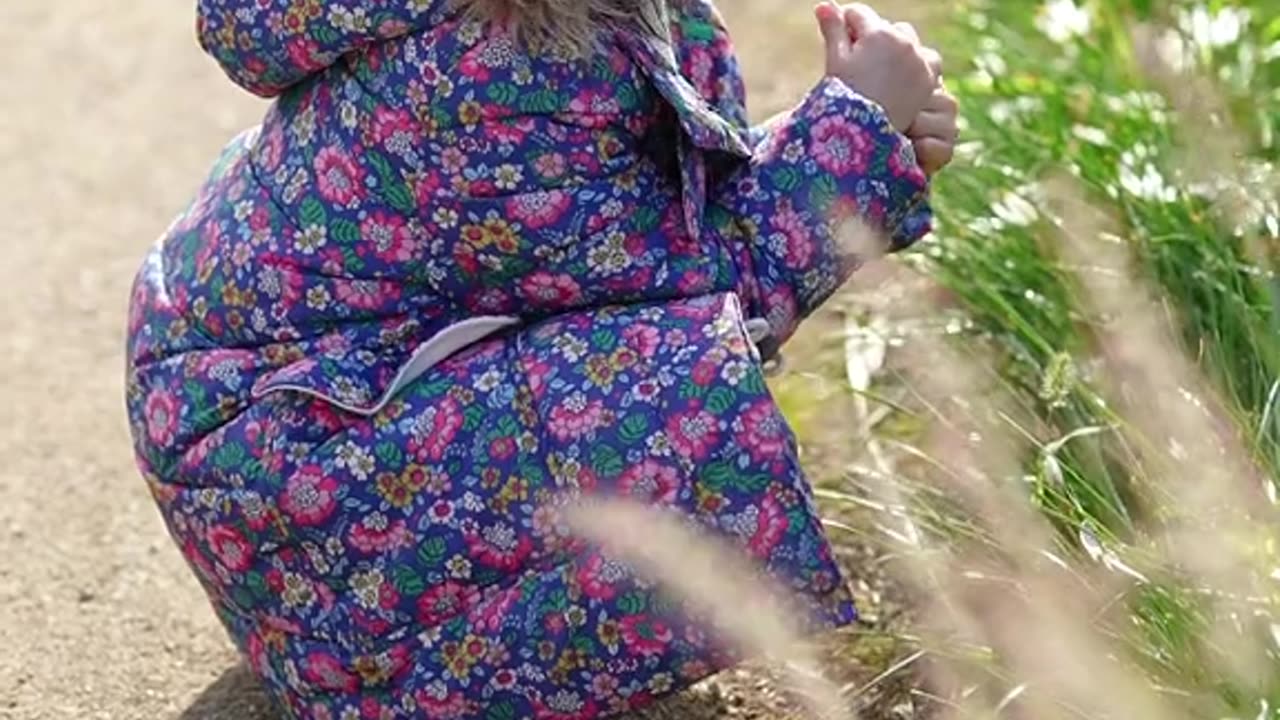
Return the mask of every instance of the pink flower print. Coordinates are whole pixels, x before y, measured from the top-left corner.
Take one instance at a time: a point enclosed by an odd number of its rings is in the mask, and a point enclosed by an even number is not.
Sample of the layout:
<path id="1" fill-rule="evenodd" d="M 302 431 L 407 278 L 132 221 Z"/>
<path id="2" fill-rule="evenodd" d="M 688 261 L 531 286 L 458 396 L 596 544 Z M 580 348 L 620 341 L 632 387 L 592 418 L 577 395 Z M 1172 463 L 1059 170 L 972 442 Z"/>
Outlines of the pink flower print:
<path id="1" fill-rule="evenodd" d="M 217 576 L 215 569 L 203 552 L 202 549 L 193 539 L 188 538 L 183 541 L 181 552 L 190 564 L 195 568 L 198 575 L 203 578 L 211 581 L 216 580 Z"/>
<path id="2" fill-rule="evenodd" d="M 408 530 L 404 520 L 390 521 L 384 513 L 374 512 L 365 516 L 360 522 L 352 527 L 349 533 L 350 544 L 358 551 L 365 554 L 380 554 L 405 547 L 412 543 L 412 535 Z"/>
<path id="3" fill-rule="evenodd" d="M 739 444 L 747 449 L 755 461 L 775 460 L 780 458 L 786 450 L 789 437 L 785 420 L 775 404 L 768 400 L 760 400 L 751 406 L 742 417 L 742 432 L 737 439 Z"/>
<path id="4" fill-rule="evenodd" d="M 553 180 L 563 177 L 566 173 L 568 169 L 567 160 L 563 154 L 556 152 L 547 152 L 537 157 L 533 164 L 535 170 L 540 177 L 547 180 Z"/>
<path id="5" fill-rule="evenodd" d="M 319 466 L 312 465 L 301 468 L 288 482 L 279 503 L 281 510 L 300 526 L 318 526 L 327 520 L 335 511 L 337 502 L 335 496 L 339 484 L 333 478 L 326 476 Z"/>
<path id="6" fill-rule="evenodd" d="M 533 544 L 530 538 L 509 525 L 498 523 L 467 534 L 465 538 L 470 553 L 475 561 L 484 566 L 507 572 L 514 572 L 522 569 L 523 562 L 533 552 Z"/>
<path id="7" fill-rule="evenodd" d="M 348 206 L 354 201 L 363 198 L 365 192 L 364 183 L 365 172 L 352 157 L 336 146 L 330 146 L 323 149 L 318 153 L 314 162 L 314 169 L 320 193 L 325 200 L 339 206 Z"/>
<path id="8" fill-rule="evenodd" d="M 679 454 L 699 461 L 706 460 L 719 441 L 719 428 L 718 419 L 709 412 L 695 407 L 685 412 L 676 414 L 668 421 L 666 429 L 672 445 Z"/>
<path id="9" fill-rule="evenodd" d="M 262 151 L 258 159 L 262 163 L 261 167 L 264 173 L 271 173 L 280 165 L 284 158 L 285 141 L 283 127 L 275 126 L 266 136 Z"/>
<path id="10" fill-rule="evenodd" d="M 457 401 L 452 398 L 447 398 L 429 408 L 415 421 L 414 429 L 406 448 L 420 461 L 440 461 L 444 456 L 446 451 L 464 425 L 465 418 Z"/>
<path id="11" fill-rule="evenodd" d="M 446 581 L 421 596 L 417 604 L 419 622 L 429 627 L 439 625 L 469 611 L 480 600 L 480 592 L 477 588 L 452 581 Z"/>
<path id="12" fill-rule="evenodd" d="M 374 211 L 363 223 L 361 227 L 363 239 L 370 244 L 378 258 L 386 262 L 407 262 L 415 258 L 419 250 L 419 243 L 413 236 L 405 220 L 401 217 L 380 211 Z"/>
<path id="13" fill-rule="evenodd" d="M 574 441 L 590 435 L 607 423 L 606 410 L 601 400 L 588 400 L 584 393 L 574 393 L 553 409 L 548 422 L 549 428 L 556 438 L 562 441 Z"/>
<path id="14" fill-rule="evenodd" d="M 335 294 L 339 302 L 358 310 L 374 310 L 398 299 L 400 290 L 391 282 L 373 279 L 345 279 L 334 283 Z"/>
<path id="15" fill-rule="evenodd" d="M 711 98 L 717 96 L 717 86 L 720 80 L 719 76 L 714 73 L 714 59 L 711 53 L 705 47 L 695 46 L 691 52 L 686 64 L 687 75 L 703 97 Z"/>
<path id="16" fill-rule="evenodd" d="M 540 270 L 525 278 L 520 287 L 521 295 L 526 301 L 536 307 L 545 309 L 554 308 L 564 308 L 572 305 L 581 299 L 582 292 L 580 287 L 573 277 L 566 274 L 554 274 Z"/>
<path id="17" fill-rule="evenodd" d="M 535 126 L 533 119 L 526 117 L 510 120 L 494 125 L 488 129 L 487 134 L 495 143 L 501 144 L 516 145 L 522 143 Z"/>
<path id="18" fill-rule="evenodd" d="M 501 591 L 495 595 L 491 595 L 479 604 L 473 606 L 468 615 L 468 621 L 477 631 L 495 633 L 499 631 L 513 608 L 522 595 L 522 589 L 517 586 Z"/>
<path id="19" fill-rule="evenodd" d="M 616 596 L 618 587 L 627 577 L 627 573 L 623 567 L 607 560 L 601 555 L 597 553 L 590 556 L 577 570 L 577 582 L 584 595 L 590 599 L 607 601 L 612 599 Z"/>
<path id="20" fill-rule="evenodd" d="M 490 456 L 495 460 L 501 461 L 509 459 L 515 455 L 517 451 L 517 446 L 514 438 L 510 437 L 502 437 L 494 439 L 490 444 L 489 449 Z"/>
<path id="21" fill-rule="evenodd" d="M 218 525 L 210 529 L 207 536 L 207 543 L 220 565 L 228 571 L 234 573 L 243 573 L 251 567 L 253 560 L 253 549 L 242 533 L 235 528 L 227 525 Z"/>
<path id="22" fill-rule="evenodd" d="M 246 648 L 249 664 L 252 670 L 261 676 L 264 672 L 268 658 L 266 646 L 262 639 L 261 635 L 256 631 L 250 631 L 247 641 Z"/>
<path id="23" fill-rule="evenodd" d="M 408 111 L 392 109 L 386 106 L 379 106 L 375 111 L 373 123 L 373 133 L 376 141 L 397 152 L 410 147 L 415 144 L 420 131 L 417 122 Z"/>
<path id="24" fill-rule="evenodd" d="M 491 72 L 486 62 L 486 56 L 490 43 L 481 43 L 468 52 L 464 54 L 457 68 L 458 72 L 464 77 L 479 83 L 486 82 L 491 76 Z"/>
<path id="25" fill-rule="evenodd" d="M 663 621 L 645 615 L 637 615 L 624 618 L 620 623 L 623 643 L 631 654 L 647 657 L 660 655 L 673 640 L 673 632 Z"/>
<path id="26" fill-rule="evenodd" d="M 292 64 L 305 72 L 310 73 L 324 68 L 328 61 L 320 55 L 317 43 L 313 40 L 305 38 L 296 38 L 288 42 L 286 49 Z"/>
<path id="27" fill-rule="evenodd" d="M 657 327 L 643 324 L 633 324 L 624 329 L 622 335 L 625 343 L 642 357 L 648 359 L 655 356 L 661 344 L 661 334 Z"/>
<path id="28" fill-rule="evenodd" d="M 785 262 L 787 269 L 807 269 L 813 261 L 815 249 L 809 222 L 803 214 L 796 211 L 790 202 L 783 202 L 771 219 L 772 226 L 786 237 L 786 251 Z"/>
<path id="29" fill-rule="evenodd" d="M 781 541 L 786 533 L 789 523 L 783 507 L 773 496 L 769 495 L 764 498 L 759 507 L 756 519 L 756 529 L 749 542 L 750 552 L 757 558 L 767 558 Z"/>
<path id="30" fill-rule="evenodd" d="M 920 185 L 925 185 L 927 181 L 926 175 L 916 160 L 910 146 L 904 143 L 899 151 L 891 153 L 888 160 L 888 167 L 894 178 L 908 177 L 911 182 Z"/>
<path id="31" fill-rule="evenodd" d="M 306 681 L 321 690 L 348 694 L 356 692 L 360 686 L 357 676 L 347 670 L 337 658 L 325 652 L 316 651 L 309 654 L 303 663 L 304 670 L 303 675 Z"/>
<path id="32" fill-rule="evenodd" d="M 499 690 L 509 690 L 514 688 L 519 679 L 519 675 L 513 670 L 509 668 L 504 668 L 497 671 L 494 675 L 492 681 L 493 686 Z"/>
<path id="33" fill-rule="evenodd" d="M 646 459 L 639 464 L 631 467 L 618 480 L 618 490 L 622 495 L 634 497 L 652 505 L 668 505 L 676 501 L 681 485 L 681 475 L 677 469 L 652 459 Z"/>
<path id="34" fill-rule="evenodd" d="M 602 126 L 608 123 L 611 117 L 619 114 L 619 107 L 617 98 L 614 94 L 602 92 L 594 89 L 583 89 L 570 103 L 569 108 L 570 112 L 576 115 L 583 116 L 583 120 L 589 121 L 594 120 Z"/>
<path id="35" fill-rule="evenodd" d="M 839 117 L 825 117 L 813 126 L 811 132 L 812 154 L 820 166 L 829 172 L 839 176 L 866 172 L 870 153 L 875 144 L 866 131 L 855 122 Z"/>
<path id="36" fill-rule="evenodd" d="M 430 204 L 441 192 L 444 182 L 440 172 L 434 169 L 430 169 L 414 174 L 411 178 L 412 185 L 417 202 L 421 205 Z M 436 212 L 435 221 L 443 218 L 447 221 L 448 216 L 447 212 L 443 214 Z"/>
<path id="37" fill-rule="evenodd" d="M 180 409 L 178 402 L 174 394 L 163 388 L 154 388 L 148 396 L 144 411 L 148 435 L 152 443 L 164 447 L 170 446 L 174 441 L 178 429 Z"/>
<path id="38" fill-rule="evenodd" d="M 547 382 L 555 373 L 555 368 L 549 363 L 543 360 L 535 359 L 528 361 L 525 373 L 531 390 L 535 396 L 540 397 Z"/>
<path id="39" fill-rule="evenodd" d="M 536 230 L 550 226 L 560 220 L 571 205 L 571 197 L 563 191 L 553 190 L 524 193 L 513 197 L 507 202 L 507 212 L 515 220 L 521 223 L 527 228 Z"/>

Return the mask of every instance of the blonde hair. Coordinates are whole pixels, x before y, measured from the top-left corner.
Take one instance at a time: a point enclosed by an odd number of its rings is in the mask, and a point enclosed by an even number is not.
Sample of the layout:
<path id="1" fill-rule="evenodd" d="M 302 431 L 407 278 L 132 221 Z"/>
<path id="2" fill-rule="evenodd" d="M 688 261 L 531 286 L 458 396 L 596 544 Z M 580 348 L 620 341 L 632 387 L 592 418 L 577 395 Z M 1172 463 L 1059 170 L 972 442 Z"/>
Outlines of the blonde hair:
<path id="1" fill-rule="evenodd" d="M 526 42 L 535 47 L 550 46 L 567 49 L 577 54 L 589 52 L 596 46 L 602 31 L 614 28 L 628 29 L 664 40 L 668 38 L 669 26 L 668 0 L 454 0 L 457 7 L 476 20 L 508 24 Z"/>

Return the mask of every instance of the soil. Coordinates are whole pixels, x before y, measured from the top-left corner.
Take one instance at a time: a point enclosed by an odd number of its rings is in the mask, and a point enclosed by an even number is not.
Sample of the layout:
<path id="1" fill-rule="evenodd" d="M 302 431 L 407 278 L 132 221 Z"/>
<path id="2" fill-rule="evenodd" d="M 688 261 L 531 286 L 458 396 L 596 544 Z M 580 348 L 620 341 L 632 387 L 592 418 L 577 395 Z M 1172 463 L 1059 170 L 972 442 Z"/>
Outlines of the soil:
<path id="1" fill-rule="evenodd" d="M 5 0 L 0 5 L 0 182 L 0 395 L 8 409 L 0 423 L 0 661 L 0 718 L 16 720 L 268 720 L 266 699 L 239 663 L 196 583 L 170 542 L 132 462 L 122 402 L 122 336 L 129 283 L 146 248 L 189 198 L 223 143 L 260 116 L 264 105 L 234 88 L 194 44 L 192 1 L 136 0 L 125 2 Z M 724 2 L 739 34 L 761 114 L 782 108 L 816 77 L 819 54 L 806 8 L 779 2 Z M 651 715 L 656 718 L 784 718 L 797 714 L 768 668 L 753 668 L 727 675 Z M 827 638 L 831 656 L 856 655 L 833 663 L 833 675 L 858 688 L 897 652 L 895 645 L 878 646 L 885 657 L 865 661 L 862 641 Z M 883 614 L 874 599 L 893 593 L 871 583 L 863 585 L 872 615 Z M 851 546 L 851 564 L 866 567 L 865 549 Z M 902 707 L 901 699 L 884 695 L 885 707 Z"/>

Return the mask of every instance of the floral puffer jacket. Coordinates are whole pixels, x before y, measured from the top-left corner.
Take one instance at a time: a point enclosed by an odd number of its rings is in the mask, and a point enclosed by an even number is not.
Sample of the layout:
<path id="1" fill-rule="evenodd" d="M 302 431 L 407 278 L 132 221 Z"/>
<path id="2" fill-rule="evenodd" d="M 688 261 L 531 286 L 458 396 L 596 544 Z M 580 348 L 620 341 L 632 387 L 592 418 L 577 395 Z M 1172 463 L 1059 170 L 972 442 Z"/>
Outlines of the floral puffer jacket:
<path id="1" fill-rule="evenodd" d="M 231 635 L 285 712 L 297 718 L 596 718 L 625 712 L 705 677 L 734 659 L 695 618 L 627 568 L 563 535 L 548 505 L 567 494 L 618 493 L 681 512 L 758 560 L 761 568 L 812 604 L 816 626 L 849 623 L 854 614 L 799 466 L 794 439 L 764 383 L 757 340 L 781 343 L 857 266 L 835 242 L 839 220 L 858 215 L 901 249 L 928 231 L 927 183 L 906 142 L 877 107 L 837 80 L 824 80 L 790 113 L 762 129 L 746 126 L 741 76 L 719 16 L 705 0 L 675 2 L 671 43 L 618 30 L 589 59 L 531 54 L 505 30 L 458 19 L 446 0 L 199 0 L 199 29 L 205 46 L 243 87 L 275 100 L 263 124 L 232 142 L 196 198 L 149 255 L 136 281 L 129 326 L 128 404 L 139 463 L 170 529 Z"/>

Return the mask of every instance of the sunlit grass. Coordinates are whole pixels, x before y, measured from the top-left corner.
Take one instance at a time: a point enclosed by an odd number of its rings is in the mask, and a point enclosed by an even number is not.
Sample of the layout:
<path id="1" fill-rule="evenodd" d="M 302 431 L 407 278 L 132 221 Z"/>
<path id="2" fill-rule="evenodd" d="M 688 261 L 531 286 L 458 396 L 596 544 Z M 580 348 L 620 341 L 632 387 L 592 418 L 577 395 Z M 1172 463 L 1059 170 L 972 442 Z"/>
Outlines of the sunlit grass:
<path id="1" fill-rule="evenodd" d="M 947 81 L 964 102 L 966 121 L 959 163 L 936 187 L 940 232 L 915 258 L 919 269 L 946 289 L 966 320 L 953 326 L 945 354 L 935 343 L 896 382 L 931 428 L 917 435 L 880 431 L 879 466 L 853 468 L 847 486 L 826 492 L 827 500 L 878 513 L 890 547 L 905 559 L 903 575 L 927 601 L 928 647 L 942 654 L 956 637 L 992 652 L 984 662 L 955 664 L 954 706 L 985 717 L 995 707 L 1037 707 L 1036 717 L 1273 717 L 1280 698 L 1280 668 L 1271 632 L 1276 601 L 1274 485 L 1280 461 L 1280 339 L 1273 260 L 1280 230 L 1275 162 L 1280 150 L 1280 14 L 1273 3 L 1058 2 L 970 2 L 945 37 L 951 57 L 972 57 L 971 66 Z M 1029 642 L 1057 660 L 1062 676 L 1050 681 L 1023 646 Z M 1113 690 L 1110 702 L 1097 702 L 1074 680 L 1090 679 Z M 997 624 L 969 604 L 976 597 L 1005 613 Z"/>

